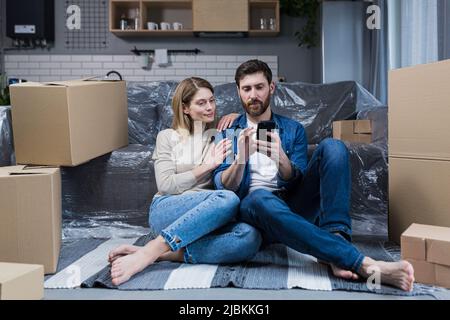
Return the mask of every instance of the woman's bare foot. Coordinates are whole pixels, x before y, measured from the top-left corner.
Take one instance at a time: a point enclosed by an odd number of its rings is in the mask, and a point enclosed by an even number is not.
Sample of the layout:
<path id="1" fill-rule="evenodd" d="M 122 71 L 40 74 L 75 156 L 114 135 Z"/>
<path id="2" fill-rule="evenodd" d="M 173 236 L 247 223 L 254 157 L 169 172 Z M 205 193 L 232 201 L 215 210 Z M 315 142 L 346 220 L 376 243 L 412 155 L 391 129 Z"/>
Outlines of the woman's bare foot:
<path id="1" fill-rule="evenodd" d="M 117 259 L 117 258 L 130 254 L 134 253 L 140 249 L 142 247 L 131 245 L 120 245 L 120 246 L 114 249 L 109 253 L 108 258 L 108 262 L 111 263 Z"/>
<path id="2" fill-rule="evenodd" d="M 151 241 L 146 245 L 135 252 L 116 259 L 112 263 L 111 271 L 112 283 L 117 286 L 129 280 L 131 277 L 140 272 L 153 263 L 163 254 L 171 249 L 161 236 L 158 236 L 157 238 Z"/>
<path id="3" fill-rule="evenodd" d="M 363 277 L 367 278 L 372 275 L 374 271 L 376 272 L 380 272 L 380 278 L 382 283 L 389 284 L 399 288 L 405 291 L 412 291 L 415 279 L 413 266 L 408 262 L 404 260 L 396 262 L 392 262 L 376 261 L 366 256 L 363 261 L 359 272 Z"/>
<path id="4" fill-rule="evenodd" d="M 159 261 L 167 261 L 180 262 L 184 262 L 184 252 L 185 252 L 184 248 L 182 248 L 174 252 L 172 251 L 163 254 L 156 260 Z"/>

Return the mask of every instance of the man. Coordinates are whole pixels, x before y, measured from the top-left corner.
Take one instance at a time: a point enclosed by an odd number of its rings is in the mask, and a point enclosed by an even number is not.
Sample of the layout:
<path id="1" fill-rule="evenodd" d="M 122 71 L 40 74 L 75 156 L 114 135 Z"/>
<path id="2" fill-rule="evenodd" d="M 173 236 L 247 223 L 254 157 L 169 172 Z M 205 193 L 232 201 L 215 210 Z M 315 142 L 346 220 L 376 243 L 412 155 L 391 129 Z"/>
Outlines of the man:
<path id="1" fill-rule="evenodd" d="M 375 271 L 380 272 L 381 281 L 411 292 L 413 287 L 414 273 L 411 264 L 406 261 L 390 262 L 376 261 L 363 255 L 351 243 L 351 219 L 349 215 L 351 181 L 347 146 L 340 141 L 332 139 L 326 139 L 319 144 L 308 164 L 307 155 L 307 138 L 303 126 L 297 122 L 272 112 L 270 102 L 275 89 L 271 71 L 267 64 L 258 60 L 250 60 L 239 66 L 235 76 L 238 91 L 245 113 L 236 119 L 230 129 L 222 133 L 229 137 L 230 130 L 234 130 L 234 161 L 226 161 L 214 172 L 214 182 L 217 189 L 228 189 L 237 193 L 241 199 L 240 218 L 260 230 L 266 244 L 278 242 L 286 245 L 300 252 L 314 256 L 320 260 L 329 263 L 335 276 L 355 280 L 360 276 L 367 278 Z M 272 120 L 276 125 L 276 131 L 267 133 L 270 141 L 255 140 L 256 130 L 258 122 Z"/>

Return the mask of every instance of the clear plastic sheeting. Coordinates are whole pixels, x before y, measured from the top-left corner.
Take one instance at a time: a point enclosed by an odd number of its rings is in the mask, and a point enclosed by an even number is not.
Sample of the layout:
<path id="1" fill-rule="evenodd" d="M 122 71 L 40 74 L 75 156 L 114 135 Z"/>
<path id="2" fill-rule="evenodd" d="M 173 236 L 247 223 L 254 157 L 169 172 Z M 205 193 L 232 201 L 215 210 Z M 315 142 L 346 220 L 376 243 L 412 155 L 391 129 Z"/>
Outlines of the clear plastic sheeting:
<path id="1" fill-rule="evenodd" d="M 350 81 L 326 84 L 311 84 L 298 82 L 292 83 L 283 83 L 277 84 L 273 99 L 273 110 L 275 112 L 298 121 L 305 127 L 309 144 L 317 144 L 324 139 L 332 136 L 332 122 L 338 120 L 355 119 L 358 112 L 367 108 L 378 107 L 383 105 L 358 83 Z"/>
<path id="2" fill-rule="evenodd" d="M 64 226 L 65 232 L 73 235 L 75 227 L 84 227 L 91 235 L 105 231 L 93 227 L 97 225 L 116 229 L 124 225 L 144 227 L 148 227 L 148 211 L 153 195 L 157 192 L 154 173 L 154 169 L 152 157 L 154 146 L 145 146 L 138 144 L 133 144 L 92 160 L 84 164 L 74 167 L 62 167 L 62 202 Z"/>
<path id="3" fill-rule="evenodd" d="M 375 235 L 387 235 L 388 199 L 388 166 L 383 149 L 374 144 L 354 143 L 345 142 L 349 150 L 350 157 L 352 181 L 351 204 L 350 214 L 353 222 L 353 230 L 354 234 Z"/>
<path id="4" fill-rule="evenodd" d="M 171 126 L 173 115 L 171 103 L 174 92 L 178 83 L 173 81 L 160 82 L 127 82 L 129 127 L 129 146 L 119 149 L 78 166 L 61 168 L 62 178 L 63 234 L 65 240 L 76 238 L 133 237 L 148 232 L 148 212 L 153 196 L 157 192 L 152 155 L 158 132 Z M 347 143 L 349 149 L 352 169 L 352 190 L 351 215 L 353 219 L 354 234 L 386 235 L 387 217 L 387 109 L 356 82 L 341 82 L 331 84 L 319 85 L 303 83 L 277 83 L 272 105 L 275 112 L 296 120 L 303 124 L 306 130 L 308 139 L 308 153 L 311 155 L 316 145 L 325 138 L 332 136 L 332 122 L 337 120 L 356 119 L 373 119 L 374 143 L 368 144 Z M 218 117 L 234 112 L 242 114 L 243 110 L 235 83 L 214 86 Z M 2 165 L 14 164 L 13 155 L 10 108 L 0 107 L 0 160 Z"/>
<path id="5" fill-rule="evenodd" d="M 372 120 L 372 143 L 383 149 L 385 156 L 387 157 L 388 128 L 388 107 L 377 107 L 375 108 L 370 108 L 360 111 L 357 116 L 357 120 L 358 119 Z"/>
<path id="6" fill-rule="evenodd" d="M 157 135 L 160 130 L 170 127 L 171 123 L 171 118 L 173 114 L 171 110 L 171 104 L 172 96 L 177 84 L 176 82 L 127 82 L 128 104 L 128 124 L 129 144 L 155 145 Z M 161 113 L 161 118 L 157 115 Z"/>
<path id="7" fill-rule="evenodd" d="M 7 166 L 11 165 L 15 163 L 15 157 L 13 143 L 13 137 L 11 117 L 11 113 L 10 106 L 0 106 L 0 166 Z"/>

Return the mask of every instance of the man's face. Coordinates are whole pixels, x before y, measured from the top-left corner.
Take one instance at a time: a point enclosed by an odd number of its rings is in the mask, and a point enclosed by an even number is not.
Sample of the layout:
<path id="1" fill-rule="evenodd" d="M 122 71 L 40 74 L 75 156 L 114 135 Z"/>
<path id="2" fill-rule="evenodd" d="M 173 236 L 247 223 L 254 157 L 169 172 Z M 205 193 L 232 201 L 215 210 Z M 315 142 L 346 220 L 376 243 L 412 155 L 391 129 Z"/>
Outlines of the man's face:
<path id="1" fill-rule="evenodd" d="M 258 117 L 266 111 L 270 104 L 271 95 L 273 94 L 275 87 L 273 82 L 269 84 L 263 73 L 259 72 L 254 74 L 248 75 L 240 80 L 239 93 L 243 107 L 250 116 L 254 117 Z"/>

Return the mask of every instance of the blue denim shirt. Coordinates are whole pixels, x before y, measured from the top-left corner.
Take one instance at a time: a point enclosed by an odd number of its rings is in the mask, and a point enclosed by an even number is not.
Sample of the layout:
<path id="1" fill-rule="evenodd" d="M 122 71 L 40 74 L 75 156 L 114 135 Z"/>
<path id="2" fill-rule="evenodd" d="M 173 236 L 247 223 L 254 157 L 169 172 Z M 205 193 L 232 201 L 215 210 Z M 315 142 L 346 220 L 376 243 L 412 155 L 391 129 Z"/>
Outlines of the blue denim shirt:
<path id="1" fill-rule="evenodd" d="M 302 178 L 307 166 L 307 140 L 306 133 L 303 126 L 296 121 L 272 112 L 272 119 L 275 123 L 280 136 L 282 147 L 288 158 L 290 159 L 293 171 L 292 177 L 288 180 L 283 180 L 279 174 L 277 176 L 277 183 L 279 188 L 289 189 L 297 180 Z M 247 127 L 247 119 L 245 114 L 240 116 L 235 120 L 230 128 L 223 131 L 217 135 L 215 141 L 216 143 L 225 138 L 229 138 L 232 142 L 233 155 L 226 159 L 214 172 L 214 180 L 215 188 L 219 190 L 225 189 L 222 183 L 222 172 L 230 167 L 237 152 L 237 142 L 239 133 Z M 248 193 L 250 185 L 250 166 L 247 160 L 241 183 L 236 193 L 242 200 Z"/>

